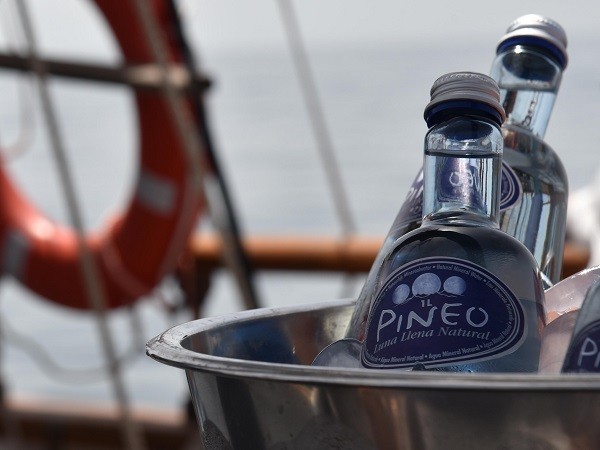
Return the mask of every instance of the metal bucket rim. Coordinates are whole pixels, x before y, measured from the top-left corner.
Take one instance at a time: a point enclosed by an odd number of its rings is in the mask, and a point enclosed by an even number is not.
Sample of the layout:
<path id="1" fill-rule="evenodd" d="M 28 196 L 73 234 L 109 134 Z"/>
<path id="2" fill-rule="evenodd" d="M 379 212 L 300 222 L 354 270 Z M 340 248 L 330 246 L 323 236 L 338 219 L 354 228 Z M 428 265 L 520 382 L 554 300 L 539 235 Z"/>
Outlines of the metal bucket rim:
<path id="1" fill-rule="evenodd" d="M 235 378 L 247 378 L 300 383 L 390 388 L 470 390 L 505 390 L 532 391 L 546 390 L 561 391 L 585 390 L 596 391 L 600 390 L 600 375 L 590 374 L 523 374 L 515 373 L 505 374 L 417 372 L 404 372 L 364 369 L 335 368 L 275 363 L 228 358 L 193 351 L 183 347 L 182 342 L 191 336 L 224 326 L 256 319 L 296 313 L 339 308 L 352 306 L 354 299 L 342 299 L 332 301 L 287 307 L 262 308 L 222 316 L 199 319 L 174 326 L 149 341 L 146 346 L 146 354 L 160 363 L 188 370 L 207 372 Z"/>

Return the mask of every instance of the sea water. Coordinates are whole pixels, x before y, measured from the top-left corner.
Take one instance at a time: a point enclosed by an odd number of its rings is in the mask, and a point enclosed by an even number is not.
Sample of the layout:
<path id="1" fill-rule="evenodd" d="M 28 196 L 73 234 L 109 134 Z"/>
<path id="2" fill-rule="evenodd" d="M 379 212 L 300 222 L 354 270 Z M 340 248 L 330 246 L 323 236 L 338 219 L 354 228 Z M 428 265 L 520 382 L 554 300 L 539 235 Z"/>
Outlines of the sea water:
<path id="1" fill-rule="evenodd" d="M 470 68 L 488 71 L 491 42 L 468 39 L 469 52 L 456 52 L 457 43 L 401 41 L 373 45 L 308 48 L 357 227 L 359 233 L 384 237 L 422 162 L 422 138 L 425 128 L 420 112 L 430 84 L 440 72 Z M 219 155 L 232 191 L 243 232 L 255 234 L 339 235 L 340 229 L 288 52 L 283 49 L 217 51 L 200 48 L 201 63 L 216 83 L 207 97 L 209 117 Z M 59 108 L 59 117 L 87 228 L 92 231 L 125 205 L 137 170 L 135 105 L 128 89 L 52 79 L 50 88 Z M 591 180 L 600 162 L 597 152 L 589 151 L 589 142 L 600 141 L 597 79 L 600 61 L 593 57 L 600 42 L 594 35 L 572 46 L 572 56 L 546 139 L 554 148 L 569 152 L 564 162 L 573 191 Z M 96 322 L 91 314 L 70 311 L 39 299 L 6 277 L 1 286 L 1 319 L 45 348 L 59 363 L 72 369 L 100 366 L 103 360 Z M 135 338 L 139 355 L 125 366 L 126 385 L 135 403 L 168 406 L 181 405 L 188 393 L 183 371 L 160 364 L 143 355 L 144 342 L 172 325 L 191 319 L 186 313 L 169 316 L 155 299 L 144 298 L 138 306 L 143 324 L 142 338 Z M 8 393 L 94 401 L 113 398 L 107 381 L 58 381 L 46 374 L 3 328 L 2 377 Z M 36 112 L 25 153 L 11 160 L 8 167 L 29 197 L 49 216 L 62 222 L 68 221 L 40 115 Z M 257 281 L 264 307 L 320 302 L 358 293 L 363 277 L 349 278 L 341 274 L 284 274 L 258 273 Z M 0 78 L 3 106 L 0 112 L 0 135 L 3 149 L 18 136 L 19 89 L 12 74 L 3 72 Z M 242 307 L 234 281 L 226 273 L 215 273 L 203 312 L 206 316 L 235 312 Z M 128 350 L 132 333 L 126 311 L 110 313 L 111 326 L 120 354 Z M 199 230 L 212 229 L 205 215 L 199 222 Z"/>

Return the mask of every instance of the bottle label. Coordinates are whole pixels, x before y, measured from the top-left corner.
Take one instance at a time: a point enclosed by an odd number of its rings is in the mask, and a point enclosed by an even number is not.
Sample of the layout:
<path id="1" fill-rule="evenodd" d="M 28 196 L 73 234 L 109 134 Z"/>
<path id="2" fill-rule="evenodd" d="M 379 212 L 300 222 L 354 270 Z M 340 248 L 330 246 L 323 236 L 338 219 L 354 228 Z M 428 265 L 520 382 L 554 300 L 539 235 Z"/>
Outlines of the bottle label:
<path id="1" fill-rule="evenodd" d="M 519 178 L 511 167 L 503 161 L 501 175 L 501 188 L 500 207 L 500 211 L 506 210 L 517 204 L 521 199 L 523 190 Z"/>
<path id="2" fill-rule="evenodd" d="M 366 336 L 361 355 L 362 365 L 371 368 L 410 368 L 418 364 L 431 368 L 481 361 L 497 358 L 513 352 L 519 348 L 526 336 L 525 314 L 521 303 L 508 287 L 492 273 L 471 262 L 451 257 L 431 257 L 417 260 L 400 267 L 389 276 L 377 295 L 369 316 Z"/>
<path id="3" fill-rule="evenodd" d="M 564 361 L 564 365 L 563 372 L 600 372 L 600 321 L 595 321 L 582 329 L 574 338 L 570 346 Z"/>
<path id="4" fill-rule="evenodd" d="M 397 229 L 405 226 L 411 223 L 419 223 L 422 218 L 423 188 L 423 171 L 421 169 L 412 184 L 401 208 L 391 229 Z M 506 210 L 517 204 L 521 199 L 523 190 L 519 178 L 511 167 L 503 161 L 501 173 L 501 188 L 500 211 Z M 448 185 L 450 182 L 450 177 L 448 177 Z"/>

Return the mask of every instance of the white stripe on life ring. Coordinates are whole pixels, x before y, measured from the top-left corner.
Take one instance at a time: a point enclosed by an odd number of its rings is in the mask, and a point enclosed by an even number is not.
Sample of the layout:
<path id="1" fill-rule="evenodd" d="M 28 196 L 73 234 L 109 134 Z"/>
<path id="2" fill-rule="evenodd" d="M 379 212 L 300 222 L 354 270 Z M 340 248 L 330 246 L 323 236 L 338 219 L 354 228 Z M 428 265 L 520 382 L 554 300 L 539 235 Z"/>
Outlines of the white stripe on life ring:
<path id="1" fill-rule="evenodd" d="M 136 190 L 136 196 L 139 201 L 151 210 L 163 215 L 169 215 L 174 211 L 176 195 L 176 186 L 171 180 L 158 176 L 146 170 L 142 170 L 139 177 Z"/>
<path id="2" fill-rule="evenodd" d="M 5 237 L 2 253 L 2 259 L 4 270 L 5 272 L 10 274 L 16 278 L 21 279 L 24 271 L 26 258 L 30 248 L 30 242 L 24 234 L 18 230 L 13 229 L 8 231 Z"/>

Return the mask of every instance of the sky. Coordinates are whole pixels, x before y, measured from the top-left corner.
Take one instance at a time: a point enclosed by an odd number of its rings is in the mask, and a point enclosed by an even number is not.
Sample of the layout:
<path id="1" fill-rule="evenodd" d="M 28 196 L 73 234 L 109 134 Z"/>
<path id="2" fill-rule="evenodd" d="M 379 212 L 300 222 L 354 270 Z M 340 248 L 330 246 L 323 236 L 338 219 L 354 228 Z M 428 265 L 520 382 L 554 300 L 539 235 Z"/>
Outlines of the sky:
<path id="1" fill-rule="evenodd" d="M 375 47 L 379 45 L 397 46 L 400 59 L 413 42 L 415 49 L 441 45 L 454 53 L 453 44 L 467 67 L 487 72 L 490 62 L 490 52 L 511 22 L 521 15 L 532 13 L 542 14 L 560 23 L 567 33 L 569 61 L 547 138 L 560 152 L 577 145 L 577 158 L 563 158 L 567 169 L 572 175 L 572 187 L 580 186 L 595 176 L 598 164 L 596 154 L 585 149 L 583 140 L 572 139 L 572 134 L 589 135 L 589 141 L 595 142 L 599 139 L 597 105 L 600 100 L 600 61 L 597 50 L 600 46 L 600 3 L 594 1 L 530 0 L 476 1 L 469 0 L 415 1 L 381 0 L 262 0 L 246 1 L 224 0 L 181 0 L 180 5 L 188 20 L 188 31 L 201 55 L 210 65 L 211 59 L 229 51 L 236 52 L 258 48 L 288 48 L 278 5 L 293 4 L 309 56 L 315 55 L 323 48 L 346 50 L 361 46 Z M 400 89 L 420 89 L 425 92 L 425 85 L 434 79 L 432 74 L 415 74 L 414 86 L 397 87 Z M 418 80 L 419 76 L 426 78 L 426 83 Z M 469 44 L 475 49 L 470 53 Z"/>
<path id="2" fill-rule="evenodd" d="M 546 15 L 557 21 L 570 31 L 573 39 L 596 31 L 599 8 L 598 3 L 591 1 L 527 0 L 485 1 L 460 0 L 446 1 L 348 0 L 262 0 L 246 1 L 224 0 L 181 0 L 181 6 L 199 25 L 193 31 L 196 36 L 201 37 L 207 49 L 275 45 L 283 41 L 283 32 L 277 4 L 293 3 L 307 42 L 317 45 L 352 44 L 371 42 L 410 40 L 432 41 L 454 39 L 458 40 L 497 37 L 500 30 L 517 17 L 529 13 L 538 13 Z"/>
<path id="3" fill-rule="evenodd" d="M 389 0 L 178 0 L 188 35 L 204 67 L 219 80 L 223 73 L 220 65 L 212 63 L 225 54 L 238 55 L 258 49 L 287 51 L 288 46 L 280 11 L 281 5 L 293 5 L 309 57 L 324 49 L 341 54 L 362 46 L 375 49 L 379 45 L 398 48 L 398 58 L 403 58 L 407 49 L 439 46 L 455 52 L 465 61 L 464 68 L 487 71 L 490 63 L 490 50 L 515 18 L 528 13 L 541 13 L 559 22 L 567 30 L 569 64 L 552 122 L 565 124 L 561 130 L 550 127 L 548 139 L 560 147 L 570 146 L 570 138 L 565 129 L 577 129 L 579 133 L 599 133 L 592 122 L 599 116 L 585 113 L 578 106 L 587 100 L 587 109 L 594 108 L 590 100 L 600 101 L 600 61 L 596 50 L 600 45 L 600 35 L 597 22 L 600 15 L 600 4 L 594 1 L 534 0 L 475 1 L 467 0 L 416 2 Z M 119 49 L 106 22 L 99 19 L 98 11 L 92 0 L 26 0 L 31 9 L 39 46 L 47 55 L 70 58 L 82 58 L 96 62 L 116 63 L 120 61 Z M 11 1 L 0 2 L 0 48 L 11 34 Z M 595 171 L 596 161 L 590 154 L 577 159 L 579 165 L 570 167 L 588 181 Z M 420 74 L 427 81 L 421 83 L 416 73 L 414 85 L 404 88 L 426 92 L 426 85 L 434 79 L 432 74 Z M 569 112 L 560 106 L 570 99 Z M 579 115 L 572 114 L 573 105 L 577 105 Z M 582 120 L 588 120 L 589 124 L 582 126 Z M 215 95 L 220 92 L 217 84 Z"/>
<path id="4" fill-rule="evenodd" d="M 341 54 L 362 46 L 375 49 L 379 45 L 398 47 L 398 58 L 403 58 L 407 49 L 437 46 L 447 48 L 469 63 L 452 70 L 467 68 L 487 72 L 490 62 L 490 50 L 515 18 L 528 13 L 541 13 L 559 22 L 567 30 L 569 62 L 553 117 L 553 124 L 561 124 L 562 128 L 551 126 L 547 138 L 558 147 L 572 146 L 570 135 L 564 130 L 576 130 L 578 134 L 592 133 L 594 140 L 600 139 L 595 105 L 600 99 L 600 61 L 596 49 L 600 47 L 599 25 L 600 5 L 596 1 L 533 0 L 477 1 L 467 0 L 416 2 L 389 0 L 179 0 L 178 4 L 185 19 L 186 31 L 205 69 L 219 81 L 223 74 L 222 67 L 214 63 L 224 54 L 238 55 L 258 49 L 287 51 L 288 46 L 280 12 L 280 5 L 293 5 L 310 58 L 323 49 Z M 120 60 L 119 50 L 105 21 L 98 20 L 98 12 L 92 0 L 26 0 L 31 9 L 40 47 L 47 55 L 114 63 Z M 582 176 L 582 181 L 573 180 L 579 185 L 593 177 L 597 165 L 595 154 L 580 151 L 576 163 L 566 160 L 567 169 Z M 10 33 L 10 1 L 0 2 L 0 47 Z M 435 74 L 415 74 L 414 85 L 402 88 L 424 92 Z M 221 87 L 218 83 L 214 91 L 217 96 Z"/>
<path id="5" fill-rule="evenodd" d="M 354 45 L 415 40 L 432 42 L 454 40 L 497 38 L 499 30 L 505 29 L 507 24 L 520 15 L 533 12 L 547 15 L 562 24 L 569 32 L 570 40 L 574 43 L 596 32 L 600 6 L 595 1 L 529 0 L 508 0 L 500 2 L 467 0 L 415 2 L 391 0 L 245 0 L 179 0 L 178 4 L 187 18 L 190 33 L 206 52 L 256 47 L 285 46 L 285 39 L 278 6 L 287 3 L 293 4 L 308 46 Z M 103 36 L 108 34 L 108 28 L 95 20 L 95 9 L 91 0 L 28 0 L 39 32 L 39 40 L 44 48 L 83 54 L 97 51 L 101 57 L 111 57 L 115 49 L 105 44 Z M 0 9 L 6 23 L 7 9 L 5 1 Z"/>

